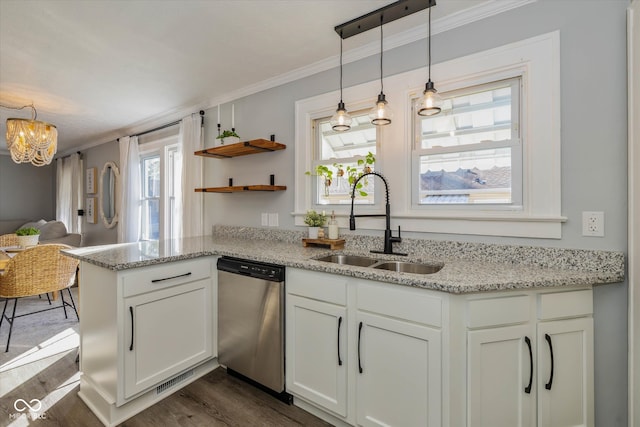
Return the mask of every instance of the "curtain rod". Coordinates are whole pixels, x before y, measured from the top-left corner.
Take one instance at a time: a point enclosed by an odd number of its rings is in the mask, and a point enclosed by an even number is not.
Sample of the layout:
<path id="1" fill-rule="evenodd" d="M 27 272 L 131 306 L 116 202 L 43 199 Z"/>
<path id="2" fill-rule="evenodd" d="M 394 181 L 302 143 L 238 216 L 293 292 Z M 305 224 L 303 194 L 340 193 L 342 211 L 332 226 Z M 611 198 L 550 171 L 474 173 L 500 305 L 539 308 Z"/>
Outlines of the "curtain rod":
<path id="1" fill-rule="evenodd" d="M 178 120 L 164 125 L 159 126 L 155 128 L 138 133 L 130 136 L 139 136 L 137 137 L 144 135 L 157 131 L 170 127 L 174 126 L 180 123 L 182 121 Z M 205 115 L 205 111 L 204 110 L 200 110 L 199 112 L 200 116 L 204 116 Z M 117 140 L 119 141 L 119 137 Z"/>

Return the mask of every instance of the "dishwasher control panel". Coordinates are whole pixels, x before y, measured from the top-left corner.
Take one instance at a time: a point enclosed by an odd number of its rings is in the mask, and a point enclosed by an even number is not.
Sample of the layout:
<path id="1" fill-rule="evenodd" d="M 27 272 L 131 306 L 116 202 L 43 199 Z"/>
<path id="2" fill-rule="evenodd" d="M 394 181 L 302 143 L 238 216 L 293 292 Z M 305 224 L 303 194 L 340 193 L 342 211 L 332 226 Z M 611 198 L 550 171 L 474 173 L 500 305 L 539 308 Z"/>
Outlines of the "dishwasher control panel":
<path id="1" fill-rule="evenodd" d="M 223 271 L 271 281 L 280 282 L 284 281 L 285 267 L 283 266 L 229 257 L 221 257 L 217 263 L 217 269 Z"/>

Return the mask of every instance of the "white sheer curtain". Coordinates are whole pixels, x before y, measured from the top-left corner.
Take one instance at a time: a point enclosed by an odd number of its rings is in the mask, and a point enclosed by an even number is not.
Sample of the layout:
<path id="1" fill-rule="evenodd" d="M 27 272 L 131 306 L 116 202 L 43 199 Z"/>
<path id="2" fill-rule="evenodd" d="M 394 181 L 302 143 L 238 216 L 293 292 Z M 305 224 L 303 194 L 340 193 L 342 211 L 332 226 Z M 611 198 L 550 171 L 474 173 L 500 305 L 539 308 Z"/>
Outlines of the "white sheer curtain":
<path id="1" fill-rule="evenodd" d="M 139 158 L 138 141 L 137 136 L 119 138 L 120 162 L 120 174 L 121 188 L 118 205 L 121 212 L 118 222 L 118 243 L 137 242 L 140 236 L 140 228 L 141 214 L 140 209 L 141 203 L 140 196 L 141 184 Z"/>
<path id="2" fill-rule="evenodd" d="M 179 137 L 181 144 L 182 155 L 181 182 L 181 197 L 175 197 L 179 204 L 176 210 L 178 213 L 182 212 L 182 218 L 181 237 L 190 237 L 203 235 L 203 193 L 197 193 L 193 190 L 202 186 L 202 157 L 194 155 L 194 152 L 202 149 L 203 145 L 202 138 L 202 117 L 198 114 L 193 114 L 182 119 L 180 125 L 180 132 Z"/>
<path id="3" fill-rule="evenodd" d="M 56 161 L 56 219 L 64 223 L 69 233 L 82 233 L 82 224 L 81 217 L 77 216 L 77 211 L 81 208 L 83 195 L 83 163 L 79 154 L 75 153 L 65 158 L 58 158 Z"/>

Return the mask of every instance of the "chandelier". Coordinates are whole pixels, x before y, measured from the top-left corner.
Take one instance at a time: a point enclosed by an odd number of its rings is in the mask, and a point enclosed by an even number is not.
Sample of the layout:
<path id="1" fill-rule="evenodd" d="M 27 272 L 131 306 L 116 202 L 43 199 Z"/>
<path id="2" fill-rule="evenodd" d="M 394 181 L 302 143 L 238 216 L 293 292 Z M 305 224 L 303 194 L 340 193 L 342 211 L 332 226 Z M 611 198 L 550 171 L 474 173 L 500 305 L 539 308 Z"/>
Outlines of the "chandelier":
<path id="1" fill-rule="evenodd" d="M 36 108 L 32 104 L 19 107 L 10 107 L 2 105 L 2 107 L 11 109 L 20 110 L 29 107 L 32 109 L 32 116 L 31 120 L 19 118 L 8 118 L 6 122 L 7 129 L 6 136 L 7 146 L 12 158 L 15 163 L 31 163 L 36 166 L 42 166 L 50 164 L 57 150 L 57 130 L 56 126 L 48 123 L 36 120 L 37 114 Z"/>

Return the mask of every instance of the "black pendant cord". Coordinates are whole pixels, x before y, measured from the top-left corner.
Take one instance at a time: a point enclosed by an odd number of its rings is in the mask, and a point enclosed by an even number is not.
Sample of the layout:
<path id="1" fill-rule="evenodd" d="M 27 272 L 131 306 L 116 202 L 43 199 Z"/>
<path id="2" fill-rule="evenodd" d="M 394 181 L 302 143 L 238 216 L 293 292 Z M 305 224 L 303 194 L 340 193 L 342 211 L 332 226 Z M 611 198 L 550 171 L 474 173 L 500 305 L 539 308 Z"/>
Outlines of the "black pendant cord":
<path id="1" fill-rule="evenodd" d="M 428 29 L 428 81 L 431 81 L 430 75 L 431 67 L 431 8 L 429 8 L 428 15 L 429 24 Z"/>
<path id="2" fill-rule="evenodd" d="M 343 101 L 342 97 L 343 95 L 343 39 L 341 34 L 340 41 L 340 102 L 342 105 Z"/>
<path id="3" fill-rule="evenodd" d="M 380 32 L 380 76 L 381 90 L 381 94 L 383 94 L 384 93 L 383 88 L 383 18 L 384 20 L 383 15 L 381 15 Z"/>

